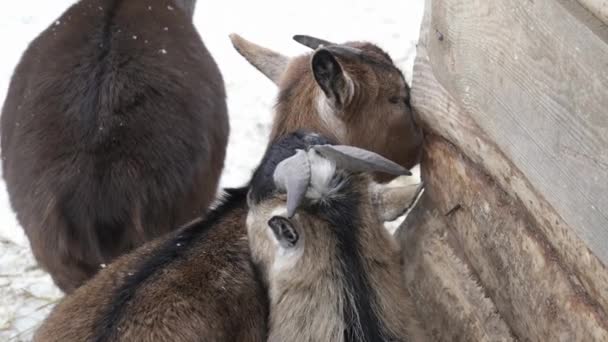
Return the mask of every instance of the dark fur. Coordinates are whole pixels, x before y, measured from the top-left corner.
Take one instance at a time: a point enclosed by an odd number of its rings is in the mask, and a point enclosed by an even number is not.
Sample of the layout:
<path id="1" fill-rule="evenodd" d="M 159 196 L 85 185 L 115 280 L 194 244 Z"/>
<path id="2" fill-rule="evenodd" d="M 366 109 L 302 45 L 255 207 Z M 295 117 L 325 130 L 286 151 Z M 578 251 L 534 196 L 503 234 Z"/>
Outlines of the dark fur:
<path id="1" fill-rule="evenodd" d="M 335 171 L 327 187 L 332 190 L 320 199 L 315 191 L 311 200 L 304 200 L 293 217 L 288 219 L 277 215 L 275 210 L 284 210 L 285 192 L 276 187 L 272 178 L 268 176 L 282 160 L 294 154 L 296 149 L 309 149 L 305 133 L 288 135 L 270 148 L 265 160 L 268 164 L 262 163 L 252 180 L 249 196 L 250 204 L 250 217 L 247 222 L 249 238 L 253 259 L 263 274 L 265 283 L 269 288 L 270 310 L 269 339 L 273 341 L 292 340 L 324 340 L 328 338 L 357 342 L 424 340 L 424 332 L 419 329 L 408 291 L 402 281 L 400 258 L 397 242 L 385 231 L 372 198 L 369 175 L 340 170 Z M 278 241 L 271 242 L 268 221 L 281 217 L 304 245 L 283 244 L 282 237 L 274 231 Z M 288 249 L 293 245 L 296 250 L 280 252 L 278 245 Z M 323 141 L 322 137 L 314 135 L 314 141 Z M 331 310 L 340 306 L 343 312 Z M 280 263 L 279 258 L 287 258 Z"/>
<path id="2" fill-rule="evenodd" d="M 309 207 L 300 208 L 328 222 L 332 229 L 338 249 L 337 254 L 343 268 L 340 274 L 345 276 L 345 283 L 349 290 L 343 294 L 351 293 L 355 295 L 356 308 L 347 306 L 344 310 L 346 320 L 351 323 L 345 333 L 345 341 L 359 341 L 358 336 L 362 337 L 364 341 L 381 341 L 386 334 L 382 328 L 382 323 L 373 310 L 374 295 L 363 267 L 361 258 L 358 231 L 361 225 L 357 214 L 360 206 L 361 196 L 348 179 L 337 178 L 331 181 L 337 183 L 345 182 L 336 198 L 324 201 Z M 250 199 L 256 204 L 275 195 L 277 190 L 273 180 L 273 175 L 277 165 L 285 159 L 295 154 L 297 149 L 306 150 L 316 144 L 326 144 L 330 143 L 328 139 L 319 135 L 313 135 L 308 132 L 302 130 L 287 135 L 270 146 L 262 162 L 254 174 L 251 183 Z M 354 331 L 362 326 L 363 331 Z M 349 305 L 350 301 L 345 299 L 345 303 Z M 358 318 L 360 324 L 354 324 Z M 352 314 L 356 312 L 358 316 Z"/>
<path id="3" fill-rule="evenodd" d="M 422 130 L 416 123 L 409 99 L 409 88 L 402 73 L 394 64 L 390 56 L 376 45 L 365 42 L 348 42 L 333 49 L 293 58 L 279 84 L 279 93 L 276 105 L 276 114 L 270 138 L 275 139 L 298 129 L 305 129 L 317 132 L 340 143 L 360 147 L 380 154 L 407 168 L 411 168 L 419 162 L 422 142 Z M 318 75 L 314 73 L 315 56 L 321 52 L 332 55 L 344 73 L 348 74 L 355 84 L 355 95 L 348 103 L 344 103 L 341 97 L 337 98 L 338 115 L 343 122 L 346 129 L 346 136 L 338 138 L 328 125 L 320 120 L 316 108 L 315 89 L 320 86 L 326 95 L 329 91 L 330 85 L 324 87 Z M 338 48 L 341 46 L 356 48 L 362 50 L 360 55 Z M 377 174 L 376 178 L 385 182 L 393 177 Z M 370 132 L 381 132 L 381 134 L 370 134 Z M 336 86 L 338 90 L 344 87 Z"/>
<path id="4" fill-rule="evenodd" d="M 299 130 L 280 138 L 268 146 L 267 150 L 259 166 L 254 172 L 251 182 L 251 187 L 250 198 L 256 203 L 272 195 L 276 189 L 273 179 L 274 171 L 279 163 L 295 154 L 297 149 L 307 150 L 310 146 L 327 144 L 331 143 L 330 140 L 322 136 L 303 130 Z"/>
<path id="5" fill-rule="evenodd" d="M 342 269 L 339 274 L 343 275 L 346 289 L 344 293 L 346 305 L 344 309 L 345 321 L 350 322 L 344 332 L 346 341 L 383 341 L 388 332 L 383 331 L 382 322 L 377 316 L 374 310 L 374 294 L 366 275 L 366 271 L 362 265 L 361 248 L 359 238 L 360 219 L 357 214 L 360 206 L 361 196 L 347 178 L 342 186 L 340 193 L 335 195 L 340 199 L 330 199 L 314 205 L 304 206 L 300 209 L 329 223 L 337 246 L 337 259 L 341 261 Z M 252 185 L 252 193 L 251 198 L 255 198 L 257 203 L 274 195 L 275 187 L 272 191 L 268 190 L 269 186 L 262 182 L 270 180 L 265 177 L 254 178 Z M 287 136 L 289 145 L 294 146 L 293 153 L 295 155 L 295 148 L 303 149 L 301 140 L 288 139 L 294 136 Z M 284 154 L 279 151 L 278 155 L 267 154 L 268 160 L 272 160 L 273 165 L 288 157 L 281 159 Z M 351 302 L 346 298 L 349 293 L 354 295 L 355 307 L 349 306 Z M 334 179 L 335 184 L 340 183 L 345 179 Z M 275 163 L 275 159 L 280 159 Z M 258 266 L 263 268 L 263 264 Z"/>
<path id="6" fill-rule="evenodd" d="M 341 274 L 345 277 L 344 281 L 348 291 L 344 293 L 344 303 L 350 304 L 346 293 L 353 294 L 355 307 L 347 305 L 344 309 L 345 320 L 350 323 L 345 331 L 345 341 L 384 341 L 388 333 L 384 331 L 381 319 L 376 315 L 374 293 L 367 277 L 367 273 L 363 265 L 359 236 L 361 223 L 358 213 L 362 195 L 361 196 L 347 179 L 341 190 L 339 200 L 333 199 L 319 204 L 313 207 L 313 215 L 317 215 L 328 222 L 337 242 L 337 257 L 341 262 L 342 269 Z"/>
<path id="7" fill-rule="evenodd" d="M 236 341 L 265 341 L 267 306 L 265 291 L 250 260 L 245 224 L 247 188 L 227 190 L 228 195 L 223 204 L 209 214 L 206 219 L 193 222 L 175 233 L 145 245 L 130 254 L 120 258 L 85 285 L 63 300 L 54 310 L 36 334 L 35 341 Z"/>
<path id="8" fill-rule="evenodd" d="M 107 264 L 120 255 L 190 220 L 204 212 L 215 196 L 224 158 L 229 130 L 223 80 L 214 60 L 206 49 L 191 22 L 192 1 L 84 0 L 74 5 L 29 45 L 14 73 L 1 117 L 3 172 L 12 206 L 29 239 L 36 259 L 50 273 L 58 287 L 69 293 L 95 274 L 102 263 Z"/>
<path id="9" fill-rule="evenodd" d="M 185 257 L 191 248 L 196 248 L 196 244 L 206 237 L 207 232 L 215 226 L 222 218 L 241 206 L 247 192 L 247 188 L 242 189 L 227 190 L 227 197 L 224 204 L 220 205 L 217 209 L 211 212 L 203 222 L 197 220 L 181 229 L 179 234 L 163 243 L 153 256 L 145 260 L 138 266 L 137 271 L 122 284 L 112 296 L 113 300 L 106 312 L 101 318 L 100 323 L 96 328 L 97 342 L 110 341 L 112 333 L 116 334 L 116 326 L 122 319 L 126 306 L 133 298 L 138 288 L 151 277 L 177 260 Z"/>

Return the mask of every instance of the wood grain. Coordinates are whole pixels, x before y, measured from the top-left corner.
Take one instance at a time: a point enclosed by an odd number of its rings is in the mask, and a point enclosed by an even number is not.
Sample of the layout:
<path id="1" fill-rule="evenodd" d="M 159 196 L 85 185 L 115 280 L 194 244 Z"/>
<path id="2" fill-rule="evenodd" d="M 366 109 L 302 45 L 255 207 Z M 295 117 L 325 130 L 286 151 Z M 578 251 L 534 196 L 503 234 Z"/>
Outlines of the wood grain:
<path id="1" fill-rule="evenodd" d="M 469 113 L 461 108 L 460 105 L 435 77 L 427 52 L 427 40 L 437 38 L 437 33 L 431 30 L 430 22 L 431 14 L 431 3 L 427 2 L 414 70 L 412 93 L 412 102 L 426 129 L 444 137 L 459 147 L 462 152 L 492 177 L 507 193 L 520 201 L 536 221 L 535 225 L 545 236 L 548 242 L 553 246 L 561 261 L 565 270 L 571 274 L 572 279 L 580 284 L 601 307 L 608 310 L 608 272 L 600 260 L 593 254 L 584 241 L 579 238 L 577 233 L 534 187 L 523 172 L 517 168 L 501 149 L 477 124 Z"/>
<path id="2" fill-rule="evenodd" d="M 501 190 L 498 185 L 455 147 L 439 137 L 429 136 L 426 142 L 422 176 L 427 185 L 425 194 L 431 199 L 435 209 L 440 213 L 446 213 L 457 204 L 461 208 L 445 218 L 448 234 L 456 239 L 454 250 L 459 250 L 475 272 L 484 290 L 493 301 L 504 320 L 519 339 L 537 341 L 608 341 L 608 320 L 605 313 L 569 274 L 564 268 L 558 255 L 544 235 L 537 230 L 535 221 L 520 202 Z"/>
<path id="3" fill-rule="evenodd" d="M 590 11 L 598 18 L 608 25 L 608 0 L 577 0 Z"/>
<path id="4" fill-rule="evenodd" d="M 433 205 L 424 197 L 407 219 L 416 225 L 403 225 L 412 228 L 400 230 L 400 238 L 403 247 L 406 282 L 415 299 L 419 315 L 433 341 L 514 341 L 509 328 L 501 317 L 493 302 L 487 296 L 468 266 L 454 251 L 447 240 L 446 226 L 440 214 L 432 210 Z"/>
<path id="5" fill-rule="evenodd" d="M 432 2 L 429 36 L 427 47 L 433 74 L 463 109 L 516 168 L 522 172 L 532 187 L 559 215 L 601 261 L 608 263 L 608 108 L 608 38 L 590 29 L 556 0 L 444 0 Z"/>

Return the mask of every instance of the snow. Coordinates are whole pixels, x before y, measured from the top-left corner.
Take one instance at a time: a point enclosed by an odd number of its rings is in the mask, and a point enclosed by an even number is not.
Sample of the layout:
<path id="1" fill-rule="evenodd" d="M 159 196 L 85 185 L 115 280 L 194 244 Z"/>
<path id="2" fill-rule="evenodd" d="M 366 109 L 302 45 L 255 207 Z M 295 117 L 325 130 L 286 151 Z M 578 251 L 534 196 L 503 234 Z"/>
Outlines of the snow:
<path id="1" fill-rule="evenodd" d="M 311 0 L 299 3 L 278 0 L 266 1 L 223 0 L 215 2 L 199 1 L 194 21 L 204 41 L 221 68 L 227 88 L 231 127 L 231 133 L 225 169 L 221 182 L 222 186 L 240 186 L 246 181 L 262 155 L 269 131 L 276 88 L 234 51 L 228 38 L 228 33 L 235 32 L 250 40 L 289 55 L 296 55 L 308 50 L 290 39 L 293 34 L 306 34 L 332 41 L 367 40 L 377 43 L 389 53 L 410 80 L 424 0 L 382 0 L 378 1 L 348 0 Z M 0 181 L 0 341 L 28 341 L 36 327 L 62 295 L 48 275 L 37 267 L 29 248 L 29 244 L 17 222 L 9 204 L 4 183 Z M 27 44 L 50 24 L 62 25 L 58 18 L 75 0 L 20 0 L 3 4 L 0 16 L 0 100 L 4 100 L 12 72 Z"/>

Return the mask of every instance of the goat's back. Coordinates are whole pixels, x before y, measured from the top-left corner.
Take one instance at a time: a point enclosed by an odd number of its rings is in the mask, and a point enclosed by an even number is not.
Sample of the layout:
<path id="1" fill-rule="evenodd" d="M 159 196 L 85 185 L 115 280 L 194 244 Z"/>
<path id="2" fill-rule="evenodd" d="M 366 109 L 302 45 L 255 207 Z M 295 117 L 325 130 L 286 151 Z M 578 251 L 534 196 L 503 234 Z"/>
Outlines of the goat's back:
<path id="1" fill-rule="evenodd" d="M 12 205 L 30 240 L 35 256 L 64 291 L 71 291 L 95 273 L 99 265 L 201 214 L 214 198 L 223 163 L 229 130 L 223 81 L 217 65 L 203 44 L 189 17 L 170 2 L 151 2 L 139 0 L 83 0 L 74 5 L 29 45 L 14 73 L 1 118 L 3 171 Z"/>
<path id="2" fill-rule="evenodd" d="M 246 192 L 242 191 L 218 212 L 212 212 L 206 220 L 192 223 L 176 232 L 147 244 L 128 255 L 122 257 L 83 286 L 59 303 L 36 334 L 36 341 L 224 341 L 263 341 L 266 333 L 267 302 L 264 290 L 251 264 L 245 225 L 246 209 Z"/>

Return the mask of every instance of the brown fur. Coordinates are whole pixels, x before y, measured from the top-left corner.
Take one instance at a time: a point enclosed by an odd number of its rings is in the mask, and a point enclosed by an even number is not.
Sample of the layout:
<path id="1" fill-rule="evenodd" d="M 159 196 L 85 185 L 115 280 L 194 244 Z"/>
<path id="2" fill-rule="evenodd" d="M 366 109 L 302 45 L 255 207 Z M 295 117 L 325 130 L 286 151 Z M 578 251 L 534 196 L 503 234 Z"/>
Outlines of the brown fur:
<path id="1" fill-rule="evenodd" d="M 298 129 L 305 129 L 322 134 L 341 144 L 356 146 L 375 152 L 407 168 L 411 168 L 419 162 L 423 133 L 416 123 L 409 102 L 409 88 L 402 74 L 394 65 L 390 57 L 376 45 L 366 42 L 351 42 L 340 45 L 360 49 L 364 55 L 358 58 L 334 54 L 349 80 L 354 92 L 349 94 L 341 106 L 332 108 L 330 104 L 325 104 L 332 114 L 326 116 L 319 112 L 319 103 L 326 101 L 325 96 L 313 73 L 311 63 L 314 53 L 291 58 L 287 66 L 283 67 L 285 57 L 251 43 L 236 35 L 232 35 L 233 44 L 240 53 L 278 85 L 279 91 L 270 142 Z M 392 178 L 385 175 L 375 175 L 377 179 L 384 181 Z M 283 68 L 281 77 L 273 76 L 280 73 L 277 68 Z M 398 103 L 390 103 L 393 98 L 399 99 Z"/>
<path id="2" fill-rule="evenodd" d="M 250 259 L 245 227 L 246 201 L 244 193 L 238 198 L 232 198 L 231 208 L 222 212 L 216 222 L 208 224 L 199 220 L 173 233 L 148 243 L 130 254 L 123 256 L 102 271 L 89 282 L 59 303 L 37 332 L 34 340 L 47 342 L 128 341 L 264 341 L 266 330 L 266 297 L 256 278 Z M 134 291 L 130 300 L 126 302 L 119 301 L 127 282 L 133 282 L 125 287 Z M 169 258 L 163 267 L 148 269 L 152 262 Z M 149 277 L 136 283 L 128 278 L 140 278 L 146 271 Z M 107 324 L 108 319 L 119 316 L 113 324 Z M 124 310 L 112 309 L 118 302 Z M 180 248 L 185 250 L 178 258 L 173 253 L 179 253 Z"/>
<path id="3" fill-rule="evenodd" d="M 285 194 L 277 194 L 251 206 L 247 222 L 252 254 L 255 262 L 261 268 L 269 290 L 270 304 L 269 341 L 348 341 L 345 333 L 353 323 L 347 322 L 344 311 L 348 301 L 357 301 L 353 293 L 348 294 L 347 278 L 342 265 L 350 261 L 342 260 L 337 250 L 345 243 L 330 232 L 353 227 L 336 227 L 325 218 L 327 212 L 336 211 L 332 215 L 339 217 L 353 217 L 358 224 L 356 231 L 344 233 L 358 234 L 357 253 L 363 261 L 361 270 L 368 280 L 372 301 L 372 307 L 380 323 L 384 340 L 409 341 L 426 341 L 427 337 L 417 322 L 412 300 L 403 280 L 399 246 L 395 239 L 385 230 L 381 218 L 384 211 L 374 203 L 374 198 L 381 196 L 384 191 L 395 191 L 395 188 L 371 183 L 369 177 L 362 175 L 350 175 L 324 198 L 304 204 L 290 220 L 299 234 L 298 244 L 293 250 L 280 248 L 269 227 L 270 217 L 285 214 Z M 358 203 L 352 212 L 342 212 L 332 206 L 334 200 L 340 208 L 345 200 Z M 415 197 L 416 193 L 403 186 L 402 190 Z M 400 204 L 403 211 L 413 199 Z M 354 341 L 370 341 L 362 336 L 358 336 Z M 384 208 L 388 212 L 395 212 L 397 208 Z M 310 168 L 315 172 L 315 165 Z"/>
<path id="4" fill-rule="evenodd" d="M 191 220 L 204 212 L 215 196 L 224 158 L 229 130 L 223 80 L 213 59 L 206 49 L 190 20 L 195 0 L 146 1 L 142 0 L 82 0 L 71 7 L 32 42 L 15 70 L 1 116 L 3 172 L 12 206 L 29 239 L 35 258 L 52 276 L 56 284 L 65 292 L 71 292 L 96 273 L 100 264 L 108 264 L 116 257 Z"/>
<path id="5" fill-rule="evenodd" d="M 122 257 L 96 275 L 93 279 L 60 302 L 36 333 L 35 341 L 93 341 L 97 342 L 110 341 L 261 341 L 266 339 L 268 312 L 266 291 L 261 277 L 250 261 L 250 253 L 246 227 L 247 207 L 245 193 L 248 189 L 230 190 L 232 195 L 217 209 L 210 212 L 205 220 L 192 223 L 174 233 L 153 241 Z M 373 210 L 383 217 L 390 213 L 403 212 L 410 202 L 409 197 L 414 195 L 407 183 L 397 179 L 387 185 L 371 184 L 368 206 L 374 206 Z M 375 280 L 396 289 L 396 294 L 391 294 L 389 303 L 380 302 L 382 307 L 401 302 L 402 308 L 386 308 L 394 316 L 388 324 L 410 324 L 401 311 L 411 312 L 408 303 L 408 294 L 394 284 L 400 273 L 392 269 L 395 245 L 388 239 L 389 250 L 382 253 L 378 260 L 385 258 L 390 260 L 388 268 L 378 269 L 377 265 L 370 266 Z M 316 289 L 313 296 L 323 303 L 329 303 L 336 298 L 334 278 L 325 278 L 330 286 Z M 277 148 L 267 153 L 262 165 L 272 165 L 289 153 L 289 146 L 276 143 Z M 375 231 L 380 236 L 371 236 L 374 250 L 388 241 L 386 235 Z M 384 195 L 389 189 L 393 193 L 400 188 L 410 195 L 396 196 L 402 200 L 397 202 Z M 323 266 L 319 265 L 306 273 L 313 277 Z M 333 320 L 319 321 L 319 327 L 323 329 Z M 255 175 L 265 175 L 267 168 L 259 167 Z M 372 216 L 373 221 L 380 225 L 378 216 Z M 326 307 L 321 307 L 322 313 L 329 314 Z M 370 262 L 375 263 L 376 258 L 370 258 Z M 383 201 L 371 200 L 383 197 Z M 315 314 L 315 319 L 324 318 Z M 329 251 L 331 246 L 322 250 Z M 398 302 L 393 296 L 399 296 Z"/>

